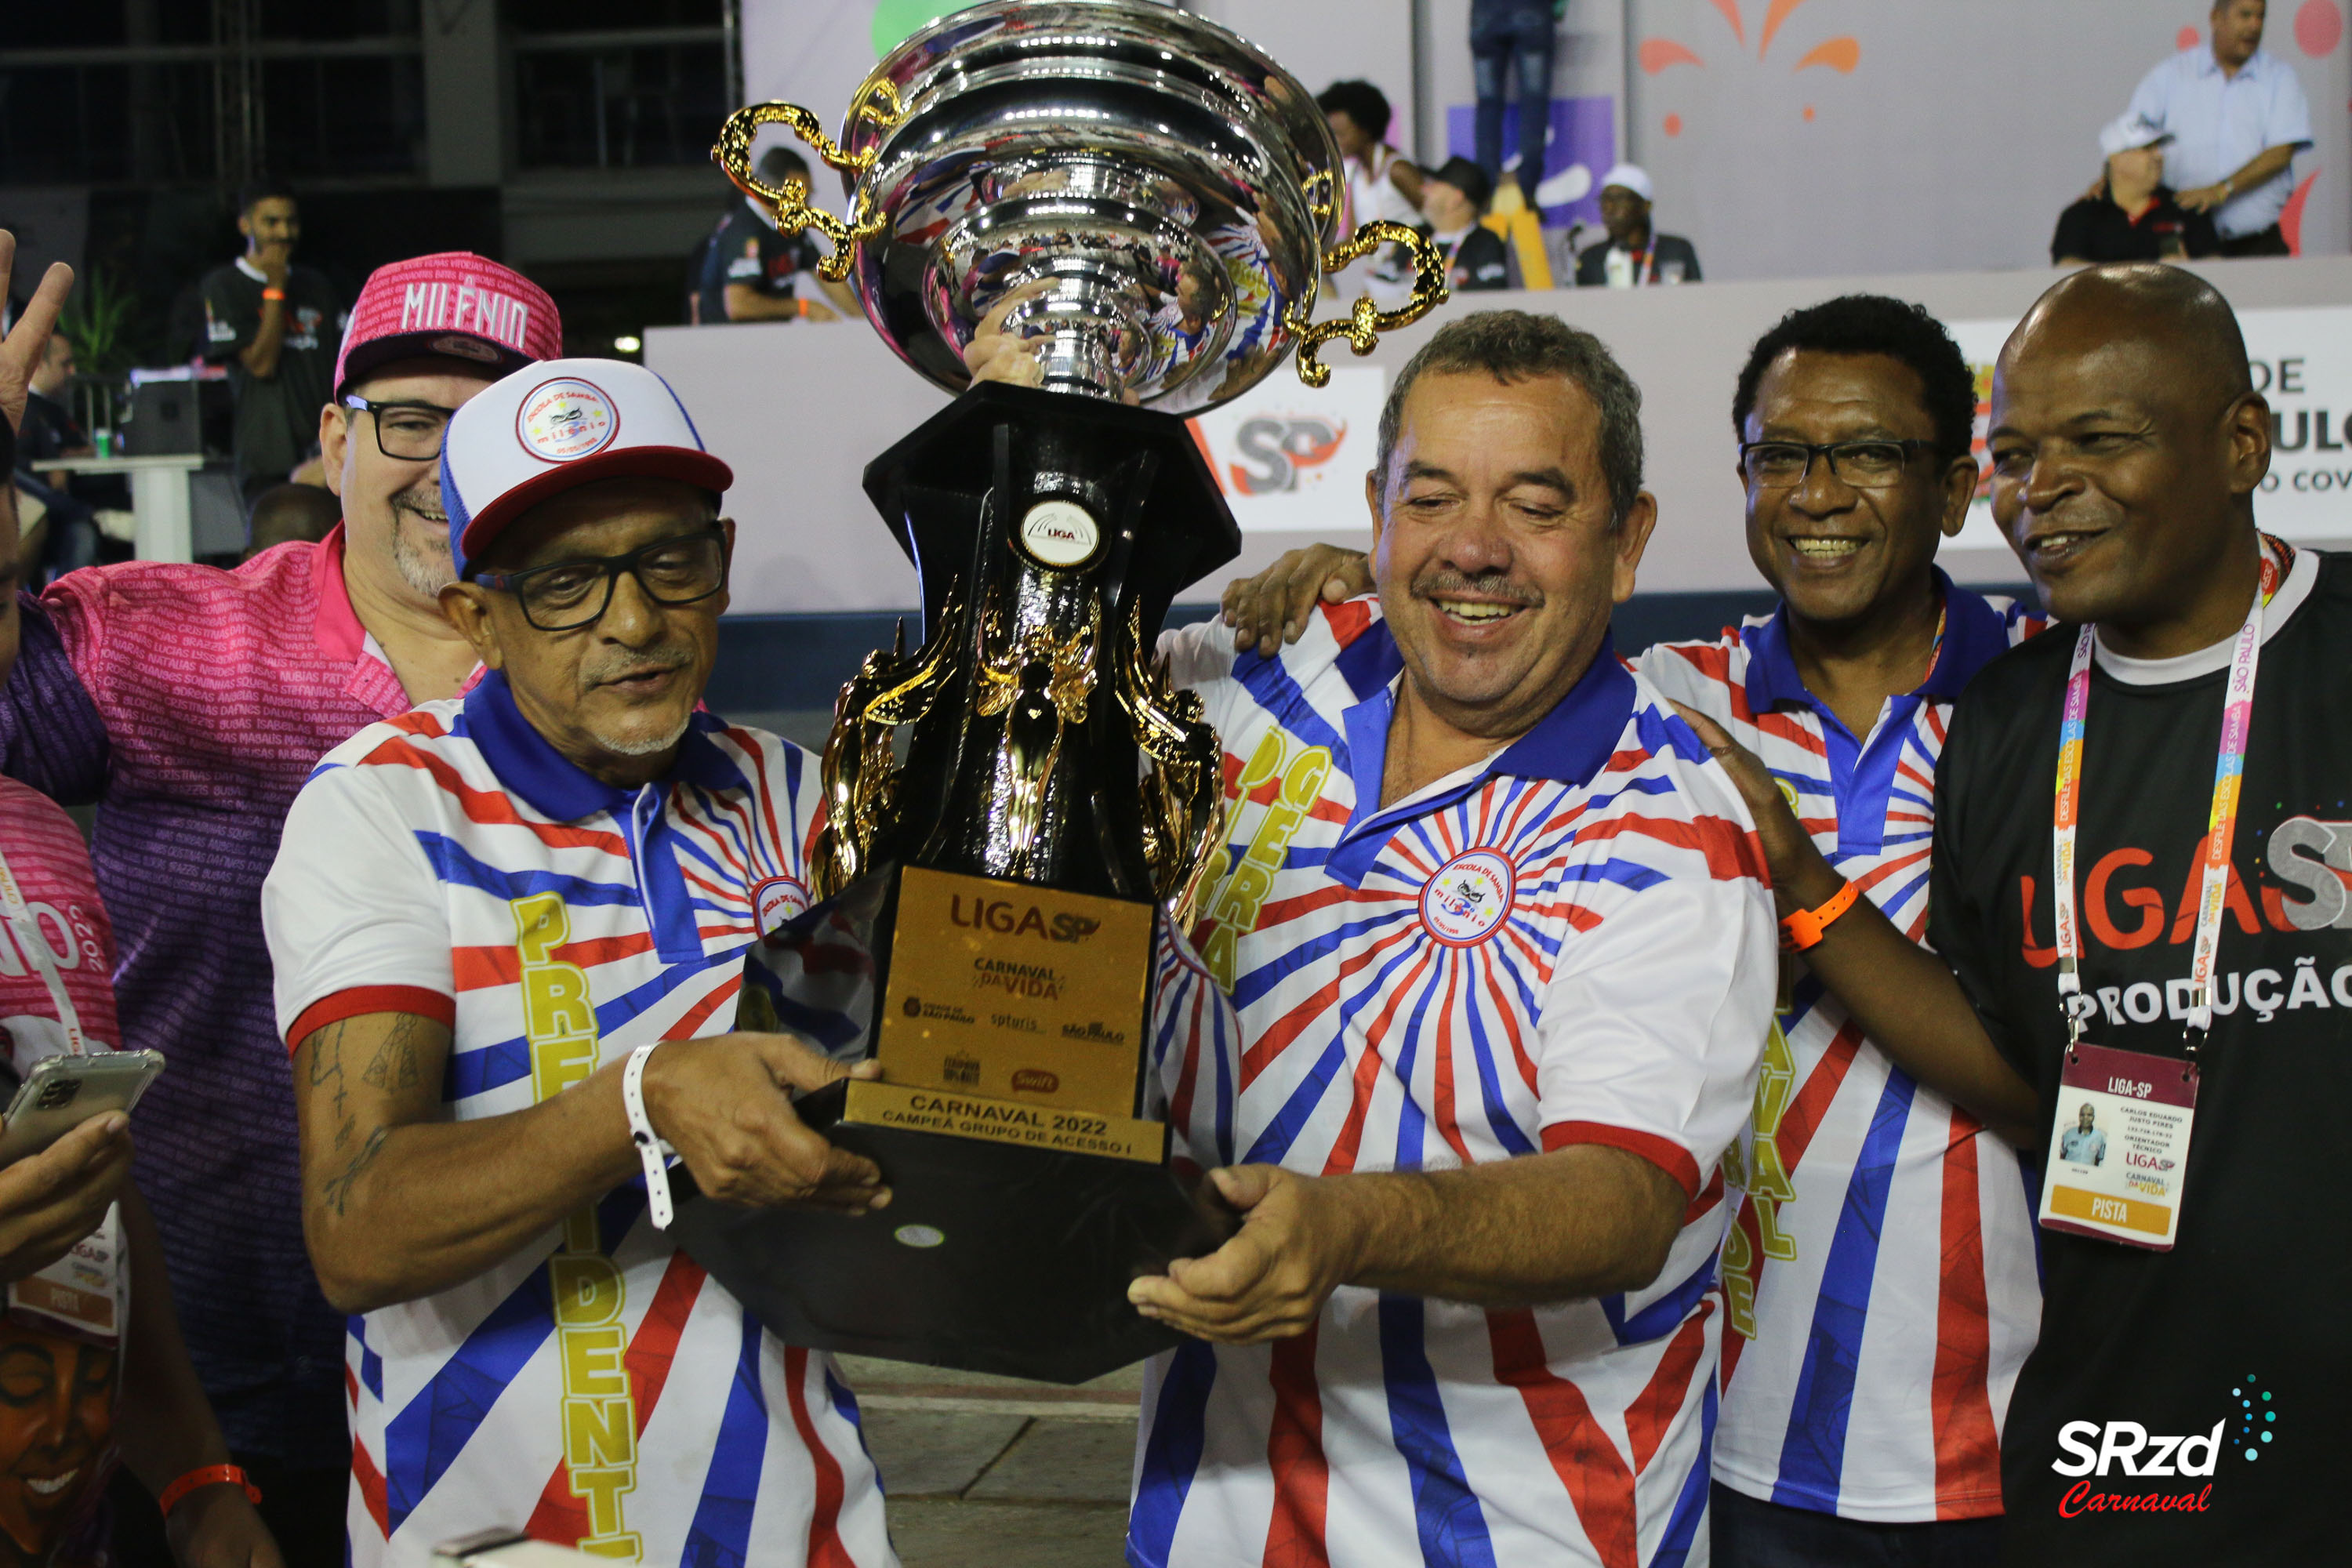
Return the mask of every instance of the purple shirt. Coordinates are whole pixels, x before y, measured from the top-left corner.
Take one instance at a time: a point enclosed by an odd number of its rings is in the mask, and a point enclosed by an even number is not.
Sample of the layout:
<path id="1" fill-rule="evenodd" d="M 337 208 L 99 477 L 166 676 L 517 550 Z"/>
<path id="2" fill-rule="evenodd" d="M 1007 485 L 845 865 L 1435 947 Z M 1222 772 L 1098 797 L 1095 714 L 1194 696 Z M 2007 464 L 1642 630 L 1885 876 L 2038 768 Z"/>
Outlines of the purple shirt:
<path id="1" fill-rule="evenodd" d="M 137 1181 L 157 1215 L 188 1349 L 234 1449 L 305 1466 L 339 1467 L 348 1459 L 342 1384 L 344 1320 L 322 1299 L 304 1245 L 297 1129 L 287 1049 L 277 1033 L 258 900 L 289 805 L 316 761 L 365 726 L 411 707 L 398 679 L 352 614 L 342 579 L 343 534 L 340 527 L 322 542 L 279 545 L 235 570 L 143 561 L 73 572 L 36 599 L 26 595 L 20 661 L 0 697 L 0 770 L 68 805 L 99 805 L 91 861 L 116 931 L 121 1046 L 163 1051 L 171 1065 L 133 1114 Z"/>

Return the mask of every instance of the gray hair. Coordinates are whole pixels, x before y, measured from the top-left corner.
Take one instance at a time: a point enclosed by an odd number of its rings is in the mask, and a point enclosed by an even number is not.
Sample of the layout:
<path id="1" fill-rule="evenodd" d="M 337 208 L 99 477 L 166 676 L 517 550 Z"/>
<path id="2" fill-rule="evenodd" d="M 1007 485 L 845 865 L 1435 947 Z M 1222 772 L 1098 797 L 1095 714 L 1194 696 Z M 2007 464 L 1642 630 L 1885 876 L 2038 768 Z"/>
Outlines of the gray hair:
<path id="1" fill-rule="evenodd" d="M 1612 526 L 1622 524 L 1643 487 L 1643 455 L 1640 390 L 1600 339 L 1551 316 L 1507 309 L 1472 312 L 1444 324 L 1412 358 L 1391 385 L 1379 422 L 1377 462 L 1384 499 L 1390 465 L 1401 431 L 1402 405 L 1417 380 L 1424 374 L 1486 373 L 1503 384 L 1555 375 L 1574 382 L 1593 400 L 1600 412 L 1600 461 L 1610 489 Z"/>

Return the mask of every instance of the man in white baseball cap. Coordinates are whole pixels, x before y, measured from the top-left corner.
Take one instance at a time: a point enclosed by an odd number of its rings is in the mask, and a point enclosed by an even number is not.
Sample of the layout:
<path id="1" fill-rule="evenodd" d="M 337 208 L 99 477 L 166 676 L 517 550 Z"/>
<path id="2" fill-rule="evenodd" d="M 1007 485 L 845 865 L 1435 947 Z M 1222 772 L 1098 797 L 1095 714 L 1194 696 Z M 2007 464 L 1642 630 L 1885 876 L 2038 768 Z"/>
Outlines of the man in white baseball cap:
<path id="1" fill-rule="evenodd" d="M 329 754 L 296 801 L 263 900 L 281 1027 L 294 1054 L 309 1245 L 329 1300 L 355 1318 L 352 1563 L 419 1560 L 432 1542 L 502 1521 L 591 1553 L 647 1562 L 883 1567 L 895 1563 L 853 1403 L 823 1354 L 778 1342 L 667 1239 L 669 1148 L 713 1196 L 862 1213 L 889 1201 L 873 1163 L 835 1148 L 796 1119 L 789 1097 L 845 1072 L 787 1035 L 732 1033 L 744 946 L 807 903 L 803 855 L 821 798 L 815 758 L 771 734 L 730 726 L 698 708 L 715 650 L 734 528 L 717 510 L 731 478 L 658 375 L 624 362 L 571 359 L 528 365 L 468 401 L 449 422 L 440 477 L 457 575 L 440 602 L 487 668 L 471 692 L 371 727 Z"/>
<path id="2" fill-rule="evenodd" d="M 1638 165 L 1623 162 L 1611 168 L 1601 180 L 1600 205 L 1609 241 L 1584 250 L 1578 262 L 1577 285 L 1623 289 L 1699 281 L 1702 275 L 1694 246 L 1684 237 L 1653 234 L 1651 216 L 1654 190 L 1650 175 Z"/>
<path id="3" fill-rule="evenodd" d="M 2052 241 L 2052 261 L 2058 266 L 2076 266 L 2105 262 L 2174 260 L 2217 254 L 2221 244 L 2210 212 L 2184 210 L 2164 181 L 2165 148 L 2175 140 L 2172 132 L 2132 110 L 2102 127 L 2098 139 L 2106 165 L 2102 183 L 2063 212 Z"/>

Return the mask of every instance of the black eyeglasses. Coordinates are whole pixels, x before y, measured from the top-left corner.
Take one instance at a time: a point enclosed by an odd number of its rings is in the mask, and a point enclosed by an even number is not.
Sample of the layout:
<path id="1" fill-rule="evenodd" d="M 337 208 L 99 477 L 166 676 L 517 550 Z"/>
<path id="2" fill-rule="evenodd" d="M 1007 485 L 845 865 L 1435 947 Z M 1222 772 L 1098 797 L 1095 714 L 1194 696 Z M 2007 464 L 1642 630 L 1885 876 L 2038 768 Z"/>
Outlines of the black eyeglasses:
<path id="1" fill-rule="evenodd" d="M 371 414 L 379 449 L 385 457 L 406 461 L 426 461 L 438 459 L 454 410 L 419 401 L 376 402 L 355 396 L 344 397 L 345 407 Z"/>
<path id="2" fill-rule="evenodd" d="M 515 573 L 478 573 L 473 580 L 487 587 L 515 595 L 529 624 L 541 631 L 560 632 L 589 626 L 600 619 L 609 606 L 615 582 L 624 573 L 633 576 L 654 603 L 675 607 L 693 604 L 719 593 L 726 581 L 725 533 L 717 527 L 656 541 L 622 555 L 560 562 Z"/>
<path id="3" fill-rule="evenodd" d="M 1913 456 L 1936 449 L 1934 441 L 1916 439 L 1878 439 L 1821 444 L 1778 441 L 1744 442 L 1740 447 L 1741 468 L 1749 483 L 1766 489 L 1792 488 L 1805 481 L 1816 455 L 1827 456 L 1833 477 L 1850 487 L 1860 489 L 1884 488 L 1897 482 Z"/>

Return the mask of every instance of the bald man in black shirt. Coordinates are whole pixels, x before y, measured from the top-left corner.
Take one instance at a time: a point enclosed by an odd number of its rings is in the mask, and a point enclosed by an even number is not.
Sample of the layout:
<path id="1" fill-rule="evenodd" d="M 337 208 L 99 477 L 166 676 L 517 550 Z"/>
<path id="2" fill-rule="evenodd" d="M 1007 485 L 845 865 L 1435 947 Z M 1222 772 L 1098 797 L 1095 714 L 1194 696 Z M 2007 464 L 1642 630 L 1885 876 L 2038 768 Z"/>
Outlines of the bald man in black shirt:
<path id="1" fill-rule="evenodd" d="M 2352 1003 L 2352 574 L 2344 557 L 2293 549 L 2256 528 L 2254 500 L 2270 463 L 2271 414 L 2252 385 L 2236 319 L 2210 285 L 2173 267 L 2137 265 L 2086 269 L 2048 291 L 2009 340 L 1997 367 L 1991 411 L 1994 513 L 2060 626 L 1990 664 L 1959 700 L 1937 773 L 1929 950 L 1914 946 L 1864 899 L 1838 916 L 1805 960 L 1895 1062 L 2054 1166 L 2084 1098 L 2079 1066 L 2100 1047 L 2138 1066 L 2139 1085 L 2194 1101 L 2184 1151 L 2133 1136 L 2108 1152 L 2173 1210 L 2172 1246 L 2068 1221 L 2053 1173 L 2043 1200 L 2044 1317 L 2003 1431 L 2005 1562 L 2193 1565 L 2335 1562 L 2346 1522 L 2334 1415 L 2352 1399 L 2352 1352 L 2336 1321 L 2352 1268 L 2352 1189 L 2340 1179 L 2352 1058 L 2340 1012 Z M 1783 910 L 1822 910 L 1842 885 L 1749 756 L 1696 719 L 1754 808 Z M 2053 784 L 2075 668 L 2084 684 L 2073 888 L 2082 918 L 2061 927 L 2053 910 Z M 2207 826 L 2225 792 L 2225 687 L 2252 689 L 2230 854 L 2203 898 Z M 2209 992 L 2191 963 L 2207 931 L 2219 931 Z"/>

